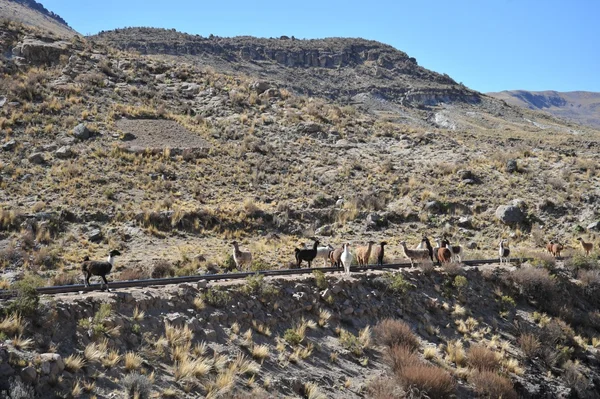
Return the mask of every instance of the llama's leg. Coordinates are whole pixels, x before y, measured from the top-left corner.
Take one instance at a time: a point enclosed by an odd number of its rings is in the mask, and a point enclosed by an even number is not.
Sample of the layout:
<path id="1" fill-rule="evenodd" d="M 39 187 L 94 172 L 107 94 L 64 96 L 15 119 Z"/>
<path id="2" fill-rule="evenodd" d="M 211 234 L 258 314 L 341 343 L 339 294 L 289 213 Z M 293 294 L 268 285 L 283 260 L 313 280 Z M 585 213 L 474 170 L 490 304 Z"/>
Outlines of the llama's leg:
<path id="1" fill-rule="evenodd" d="M 90 282 L 89 280 L 91 276 L 90 272 L 86 273 L 85 278 L 85 286 L 88 287 L 90 286 Z"/>
<path id="2" fill-rule="evenodd" d="M 101 275 L 102 278 L 108 292 L 110 292 L 110 291 L 107 280 L 105 276 L 106 275 Z"/>

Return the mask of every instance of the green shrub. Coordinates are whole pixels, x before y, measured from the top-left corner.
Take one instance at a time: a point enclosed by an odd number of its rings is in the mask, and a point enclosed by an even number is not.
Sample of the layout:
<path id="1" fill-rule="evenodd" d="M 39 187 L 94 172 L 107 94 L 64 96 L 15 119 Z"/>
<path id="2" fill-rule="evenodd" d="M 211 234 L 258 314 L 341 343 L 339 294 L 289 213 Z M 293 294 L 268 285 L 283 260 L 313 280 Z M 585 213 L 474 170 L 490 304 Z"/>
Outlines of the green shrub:
<path id="1" fill-rule="evenodd" d="M 27 275 L 25 278 L 13 284 L 11 288 L 15 289 L 17 292 L 16 298 L 10 302 L 5 311 L 7 314 L 18 313 L 26 317 L 33 316 L 37 311 L 39 303 L 39 296 L 36 288 L 43 286 L 44 284 L 43 280 L 38 276 L 32 275 Z"/>
<path id="2" fill-rule="evenodd" d="M 279 289 L 271 284 L 264 281 L 264 276 L 258 273 L 251 276 L 246 277 L 246 284 L 242 286 L 241 291 L 247 294 L 251 294 L 258 295 L 264 298 L 268 298 L 279 294 Z"/>
<path id="3" fill-rule="evenodd" d="M 290 328 L 285 331 L 284 336 L 284 340 L 289 344 L 293 346 L 297 346 L 298 345 L 303 341 L 303 337 L 295 330 L 297 329 Z"/>
<path id="4" fill-rule="evenodd" d="M 460 291 L 469 284 L 466 278 L 467 277 L 462 276 L 458 275 L 460 276 L 456 276 L 452 285 Z"/>
<path id="5" fill-rule="evenodd" d="M 316 285 L 319 289 L 323 290 L 327 288 L 328 288 L 329 284 L 323 272 L 319 270 L 314 270 L 312 273 L 315 280 Z"/>
<path id="6" fill-rule="evenodd" d="M 226 305 L 231 299 L 231 297 L 229 293 L 225 291 L 222 291 L 216 288 L 209 288 L 209 289 L 201 294 L 201 295 L 205 302 L 215 307 L 222 307 Z"/>
<path id="7" fill-rule="evenodd" d="M 565 267 L 573 273 L 577 274 L 579 270 L 591 270 L 599 268 L 598 259 L 592 256 L 588 257 L 580 253 L 576 253 L 570 258 L 565 260 Z"/>
<path id="8" fill-rule="evenodd" d="M 502 310 L 504 311 L 508 311 L 516 307 L 516 303 L 514 299 L 512 297 L 508 296 L 502 296 L 500 300 L 500 305 Z"/>
<path id="9" fill-rule="evenodd" d="M 406 281 L 401 273 L 385 272 L 382 277 L 375 278 L 374 282 L 379 285 L 387 292 L 398 295 L 403 295 L 409 290 L 415 287 L 414 285 Z"/>

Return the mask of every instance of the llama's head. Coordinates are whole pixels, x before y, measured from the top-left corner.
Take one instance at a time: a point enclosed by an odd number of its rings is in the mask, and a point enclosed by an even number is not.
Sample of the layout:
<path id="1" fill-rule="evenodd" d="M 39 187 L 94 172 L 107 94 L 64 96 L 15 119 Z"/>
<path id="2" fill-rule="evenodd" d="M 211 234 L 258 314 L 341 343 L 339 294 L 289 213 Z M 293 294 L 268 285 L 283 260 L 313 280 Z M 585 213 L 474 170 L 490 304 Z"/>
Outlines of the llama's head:
<path id="1" fill-rule="evenodd" d="M 120 251 L 116 249 L 109 251 L 109 256 L 112 257 L 121 255 Z"/>

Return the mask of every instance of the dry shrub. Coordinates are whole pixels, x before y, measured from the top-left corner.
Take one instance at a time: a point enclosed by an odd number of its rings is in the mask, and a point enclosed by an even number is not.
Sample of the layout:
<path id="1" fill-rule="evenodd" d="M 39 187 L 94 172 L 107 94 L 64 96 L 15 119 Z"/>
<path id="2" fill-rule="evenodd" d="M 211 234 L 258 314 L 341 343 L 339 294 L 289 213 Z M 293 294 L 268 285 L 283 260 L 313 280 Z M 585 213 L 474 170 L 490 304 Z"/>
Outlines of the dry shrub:
<path id="1" fill-rule="evenodd" d="M 501 376 L 495 372 L 485 370 L 483 371 L 476 371 L 469 377 L 469 381 L 475 386 L 475 391 L 483 397 L 509 399 L 517 399 L 518 397 L 513 387 L 512 383 L 508 378 Z"/>
<path id="2" fill-rule="evenodd" d="M 121 272 L 119 276 L 120 281 L 121 280 L 136 280 L 147 279 L 150 277 L 148 272 L 144 269 L 142 268 L 133 268 L 131 269 L 126 269 Z"/>
<path id="3" fill-rule="evenodd" d="M 482 345 L 472 345 L 469 349 L 467 355 L 467 362 L 469 366 L 475 369 L 480 371 L 487 370 L 492 371 L 500 369 L 500 361 L 496 353 L 490 349 Z"/>
<path id="4" fill-rule="evenodd" d="M 384 319 L 375 326 L 374 331 L 377 342 L 381 345 L 387 346 L 391 348 L 395 346 L 404 346 L 412 351 L 416 351 L 420 346 L 418 338 L 412 331 L 409 325 L 403 321 L 391 319 Z"/>
<path id="5" fill-rule="evenodd" d="M 175 273 L 174 269 L 170 262 L 163 260 L 157 260 L 154 264 L 151 274 L 151 278 L 155 278 L 174 277 Z"/>
<path id="6" fill-rule="evenodd" d="M 529 358 L 533 358 L 537 355 L 540 348 L 540 343 L 536 336 L 532 334 L 526 333 L 521 335 L 518 339 L 518 343 L 521 349 Z"/>
<path id="7" fill-rule="evenodd" d="M 453 262 L 450 262 L 446 263 L 442 263 L 442 268 L 448 275 L 453 276 L 459 275 L 463 269 L 462 268 L 459 263 Z"/>
<path id="8" fill-rule="evenodd" d="M 553 299 L 557 291 L 557 287 L 554 277 L 550 275 L 549 271 L 543 268 L 523 267 L 512 272 L 511 274 L 512 278 L 521 288 L 523 292 L 541 302 Z"/>
<path id="9" fill-rule="evenodd" d="M 392 346 L 385 356 L 386 360 L 389 364 L 393 371 L 397 373 L 403 368 L 417 365 L 421 363 L 419 356 L 410 347 L 404 346 Z"/>
<path id="10" fill-rule="evenodd" d="M 440 367 L 427 364 L 422 362 L 419 364 L 407 366 L 402 369 L 396 374 L 406 389 L 412 389 L 417 388 L 422 394 L 425 393 L 430 399 L 437 399 L 448 398 L 454 393 L 456 384 L 451 375 L 446 371 Z"/>
<path id="11" fill-rule="evenodd" d="M 387 399 L 400 398 L 404 397 L 404 393 L 402 389 L 394 378 L 386 377 L 380 377 L 369 382 L 367 386 L 367 397 L 374 399 Z"/>
<path id="12" fill-rule="evenodd" d="M 54 286 L 58 286 L 73 285 L 81 282 L 82 275 L 80 273 L 66 272 L 63 271 L 53 276 L 50 281 L 50 284 Z"/>

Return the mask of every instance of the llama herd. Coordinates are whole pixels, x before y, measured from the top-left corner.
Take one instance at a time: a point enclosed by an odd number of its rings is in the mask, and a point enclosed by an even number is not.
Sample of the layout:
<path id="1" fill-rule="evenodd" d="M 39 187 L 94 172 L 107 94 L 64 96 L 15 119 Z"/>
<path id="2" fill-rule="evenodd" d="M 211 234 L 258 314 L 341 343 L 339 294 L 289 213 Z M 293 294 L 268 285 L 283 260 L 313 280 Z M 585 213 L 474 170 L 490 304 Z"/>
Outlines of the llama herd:
<path id="1" fill-rule="evenodd" d="M 316 239 L 311 247 L 295 248 L 296 267 L 300 269 L 302 262 L 307 262 L 309 269 L 315 259 L 323 259 L 325 267 L 329 261 L 332 267 L 343 267 L 346 274 L 350 275 L 350 266 L 355 258 L 359 266 L 368 266 L 372 253 L 377 260 L 377 265 L 383 265 L 385 247 L 388 243 L 384 241 L 379 242 L 369 241 L 366 245 L 357 247 L 352 254 L 350 250 L 350 243 L 344 243 L 340 248 L 335 248 L 330 245 L 319 247 L 320 242 Z M 446 237 L 435 239 L 437 246 L 433 247 L 429 239 L 424 236 L 418 246 L 412 250 L 408 248 L 405 241 L 399 242 L 405 257 L 409 259 L 412 266 L 426 262 L 436 263 L 439 265 L 453 262 L 462 263 L 463 248 L 459 245 L 452 245 Z M 106 277 L 113 268 L 115 256 L 122 255 L 118 250 L 111 250 L 106 261 L 91 260 L 86 256 L 83 260 L 81 269 L 84 275 L 85 287 L 90 286 L 90 276 L 100 276 L 107 290 L 110 291 Z M 234 265 L 238 270 L 249 269 L 253 258 L 251 252 L 240 249 L 237 241 L 232 241 Z M 500 263 L 510 263 L 510 250 L 507 239 L 503 239 L 499 242 L 498 253 Z M 564 249 L 563 245 L 551 240 L 546 246 L 546 250 L 553 256 L 559 258 Z M 589 256 L 594 247 L 593 243 L 584 241 L 582 237 L 578 238 L 585 255 Z"/>

